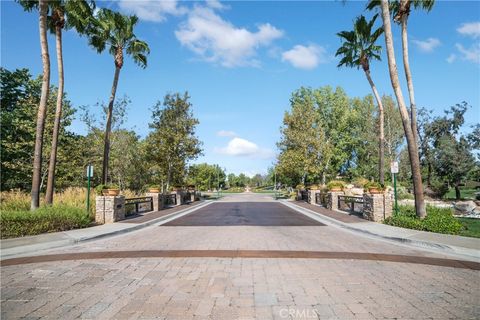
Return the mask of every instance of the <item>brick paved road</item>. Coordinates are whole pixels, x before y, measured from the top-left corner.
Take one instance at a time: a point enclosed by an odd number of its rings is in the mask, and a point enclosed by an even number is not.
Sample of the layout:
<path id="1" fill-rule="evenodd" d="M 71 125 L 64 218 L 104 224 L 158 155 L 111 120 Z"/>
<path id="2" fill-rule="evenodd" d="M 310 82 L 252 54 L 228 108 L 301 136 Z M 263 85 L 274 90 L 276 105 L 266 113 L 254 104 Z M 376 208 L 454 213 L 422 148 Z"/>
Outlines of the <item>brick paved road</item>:
<path id="1" fill-rule="evenodd" d="M 2 319 L 31 318 L 71 319 L 75 318 L 98 319 L 283 319 L 474 319 L 480 318 L 480 272 L 471 269 L 382 261 L 382 254 L 392 254 L 425 257 L 447 257 L 428 252 L 361 237 L 334 227 L 317 225 L 283 226 L 263 224 L 226 226 L 221 220 L 232 218 L 221 208 L 245 207 L 245 202 L 268 202 L 264 195 L 227 196 L 221 203 L 209 206 L 219 222 L 209 226 L 154 226 L 133 233 L 48 252 L 42 254 L 105 252 L 127 250 L 269 250 L 371 253 L 378 254 L 379 261 L 370 261 L 347 259 L 268 258 L 138 257 L 46 262 L 1 267 L 1 305 Z M 271 202 L 256 204 L 267 207 L 272 217 L 277 212 L 289 221 L 298 214 Z M 193 212 L 190 221 L 200 221 Z"/>

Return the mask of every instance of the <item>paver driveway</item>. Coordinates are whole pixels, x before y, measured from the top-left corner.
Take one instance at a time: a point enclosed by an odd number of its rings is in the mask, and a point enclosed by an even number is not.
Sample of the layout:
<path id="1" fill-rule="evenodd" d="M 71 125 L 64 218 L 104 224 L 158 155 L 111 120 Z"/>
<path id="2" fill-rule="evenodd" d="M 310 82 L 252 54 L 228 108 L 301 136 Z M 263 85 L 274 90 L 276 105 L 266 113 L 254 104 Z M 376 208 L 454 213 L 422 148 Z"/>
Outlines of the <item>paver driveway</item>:
<path id="1" fill-rule="evenodd" d="M 476 319 L 480 317 L 480 272 L 466 268 L 442 266 L 441 255 L 363 237 L 332 226 L 322 225 L 272 200 L 266 195 L 243 194 L 229 196 L 204 208 L 162 226 L 153 226 L 136 232 L 38 254 L 58 254 L 49 261 L 5 266 L 1 268 L 1 295 L 2 319 L 26 318 L 145 319 L 320 319 Z"/>

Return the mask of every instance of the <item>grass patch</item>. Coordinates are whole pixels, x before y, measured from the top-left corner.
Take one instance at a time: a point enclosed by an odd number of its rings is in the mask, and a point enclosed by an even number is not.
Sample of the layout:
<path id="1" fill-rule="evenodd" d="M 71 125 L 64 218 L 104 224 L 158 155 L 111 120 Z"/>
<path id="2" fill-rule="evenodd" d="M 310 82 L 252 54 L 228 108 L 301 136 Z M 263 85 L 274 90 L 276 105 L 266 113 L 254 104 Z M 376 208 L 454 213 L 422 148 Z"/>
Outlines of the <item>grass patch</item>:
<path id="1" fill-rule="evenodd" d="M 7 238 L 20 237 L 31 235 L 35 235 L 43 233 L 63 231 L 79 228 L 83 228 L 87 227 L 91 224 L 92 220 L 91 216 L 83 209 L 60 204 L 61 205 L 45 206 L 40 208 L 33 212 L 26 210 L 2 210 L 0 214 L 0 221 L 1 239 Z"/>
<path id="2" fill-rule="evenodd" d="M 439 208 L 431 206 L 427 206 L 427 217 L 422 220 L 416 217 L 414 206 L 399 206 L 399 212 L 394 214 L 386 219 L 385 219 L 384 223 L 390 225 L 405 228 L 440 233 L 458 235 L 464 229 L 463 225 L 453 216 L 451 208 Z"/>
<path id="3" fill-rule="evenodd" d="M 476 197 L 475 193 L 480 192 L 480 190 L 472 188 L 460 187 L 460 191 L 461 199 L 471 200 L 475 200 L 475 196 Z M 454 188 L 450 188 L 448 192 L 445 194 L 444 198 L 447 200 L 455 200 L 455 190 Z"/>
<path id="4" fill-rule="evenodd" d="M 463 225 L 463 229 L 460 231 L 460 235 L 469 237 L 473 237 L 480 238 L 480 219 L 470 218 L 457 218 L 459 222 Z"/>

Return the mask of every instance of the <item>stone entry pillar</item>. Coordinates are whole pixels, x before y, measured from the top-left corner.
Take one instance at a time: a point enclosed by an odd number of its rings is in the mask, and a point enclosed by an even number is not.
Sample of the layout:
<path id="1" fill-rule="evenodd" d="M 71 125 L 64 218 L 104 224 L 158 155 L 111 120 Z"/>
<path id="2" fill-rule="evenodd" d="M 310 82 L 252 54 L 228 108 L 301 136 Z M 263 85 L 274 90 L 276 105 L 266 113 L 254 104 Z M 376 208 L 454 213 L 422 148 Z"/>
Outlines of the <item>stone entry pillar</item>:
<path id="1" fill-rule="evenodd" d="M 183 191 L 181 190 L 177 190 L 172 193 L 173 194 L 177 195 L 176 196 L 176 205 L 180 205 L 183 204 Z"/>
<path id="2" fill-rule="evenodd" d="M 338 196 L 343 195 L 344 195 L 344 192 L 342 191 L 329 191 L 327 194 L 327 208 L 331 210 L 338 210 Z"/>
<path id="3" fill-rule="evenodd" d="M 118 196 L 96 196 L 96 208 L 95 221 L 102 224 L 111 223 L 125 219 L 125 198 L 122 194 Z"/>
<path id="4" fill-rule="evenodd" d="M 163 194 L 161 193 L 152 193 L 148 192 L 150 193 L 146 193 L 146 197 L 152 197 L 153 201 L 153 211 L 158 211 L 163 209 L 164 207 L 164 201 Z"/>
<path id="5" fill-rule="evenodd" d="M 310 204 L 316 204 L 316 194 L 319 194 L 320 192 L 320 190 L 309 190 L 308 193 L 309 191 Z"/>
<path id="6" fill-rule="evenodd" d="M 363 213 L 364 218 L 376 222 L 382 222 L 386 218 L 392 216 L 393 208 L 393 204 L 392 197 L 390 193 L 380 194 L 373 194 L 365 193 L 363 196 L 364 200 L 364 204 Z"/>

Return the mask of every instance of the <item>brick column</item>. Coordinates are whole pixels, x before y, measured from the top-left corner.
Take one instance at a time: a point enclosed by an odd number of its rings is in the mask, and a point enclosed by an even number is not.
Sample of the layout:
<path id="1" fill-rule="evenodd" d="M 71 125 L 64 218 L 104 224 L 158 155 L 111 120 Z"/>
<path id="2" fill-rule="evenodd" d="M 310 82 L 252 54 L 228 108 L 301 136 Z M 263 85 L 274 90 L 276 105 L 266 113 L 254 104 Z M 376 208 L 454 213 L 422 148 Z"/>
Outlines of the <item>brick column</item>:
<path id="1" fill-rule="evenodd" d="M 96 196 L 96 210 L 95 221 L 102 224 L 107 223 L 111 223 L 125 219 L 125 198 L 122 194 L 118 196 Z"/>
<path id="2" fill-rule="evenodd" d="M 338 196 L 340 195 L 344 195 L 344 192 L 342 191 L 328 191 L 327 196 L 327 208 L 331 210 L 338 210 Z"/>
<path id="3" fill-rule="evenodd" d="M 164 201 L 163 194 L 161 193 L 152 193 L 148 192 L 150 193 L 146 193 L 146 197 L 152 197 L 153 199 L 153 211 L 158 211 L 163 209 L 164 207 Z"/>
<path id="4" fill-rule="evenodd" d="M 364 204 L 363 215 L 365 219 L 376 222 L 382 222 L 386 218 L 391 216 L 393 211 L 393 204 L 392 197 L 390 193 L 382 194 L 371 194 L 365 193 L 363 196 L 364 200 Z"/>

